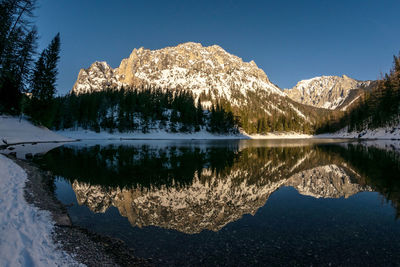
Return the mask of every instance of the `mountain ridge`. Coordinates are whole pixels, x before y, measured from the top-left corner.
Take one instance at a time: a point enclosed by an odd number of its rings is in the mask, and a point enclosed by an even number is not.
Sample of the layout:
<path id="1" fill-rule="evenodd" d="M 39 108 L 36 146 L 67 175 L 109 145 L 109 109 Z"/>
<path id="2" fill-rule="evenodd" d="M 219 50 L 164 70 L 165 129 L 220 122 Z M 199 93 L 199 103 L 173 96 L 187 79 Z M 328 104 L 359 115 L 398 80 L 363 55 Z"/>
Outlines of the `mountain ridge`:
<path id="1" fill-rule="evenodd" d="M 221 88 L 225 84 L 225 88 L 241 86 L 246 90 L 264 89 L 283 96 L 283 92 L 278 87 L 271 83 L 268 77 L 262 69 L 258 68 L 254 61 L 245 62 L 240 58 L 227 52 L 218 45 L 203 47 L 200 43 L 188 42 L 172 47 L 166 47 L 161 49 L 155 50 L 146 49 L 142 47 L 138 49 L 134 48 L 129 57 L 123 59 L 118 67 L 113 69 L 105 62 L 96 61 L 87 69 L 81 69 L 78 78 L 71 91 L 77 94 L 99 90 L 103 90 L 108 86 L 119 88 L 122 86 L 129 86 L 139 88 L 145 86 L 149 86 L 172 89 L 179 88 L 190 89 L 196 95 L 200 94 L 199 89 L 208 93 L 212 87 L 216 87 L 220 97 L 222 94 L 229 99 L 231 97 Z M 104 81 L 112 79 L 112 82 L 104 83 L 98 83 L 102 80 Z M 194 83 L 189 83 L 185 80 L 194 79 Z M 94 75 L 94 77 L 86 77 L 87 74 Z M 208 74 L 208 78 L 203 74 Z"/>
<path id="2" fill-rule="evenodd" d="M 312 124 L 318 119 L 318 115 L 312 115 L 308 107 L 304 108 L 299 104 L 289 99 L 285 93 L 277 86 L 271 82 L 263 70 L 257 67 L 255 61 L 245 62 L 240 58 L 227 52 L 221 47 L 216 45 L 205 47 L 198 43 L 189 42 L 176 46 L 153 50 L 141 48 L 133 50 L 129 57 L 122 60 L 118 68 L 113 69 L 105 62 L 95 62 L 87 69 L 82 69 L 71 92 L 76 95 L 101 91 L 109 88 L 114 89 L 138 90 L 151 88 L 174 91 L 188 91 L 193 95 L 196 102 L 199 98 L 203 107 L 211 110 L 211 107 L 219 105 L 228 110 L 232 110 L 235 116 L 240 117 L 242 128 L 249 133 L 265 133 L 270 129 L 274 131 L 290 130 L 305 131 L 302 129 L 310 129 Z"/>
<path id="3" fill-rule="evenodd" d="M 89 68 L 80 70 L 77 80 L 70 93 L 77 95 L 113 89 L 139 90 L 151 88 L 174 91 L 187 91 L 191 93 L 196 101 L 200 100 L 202 107 L 208 109 L 219 105 L 228 110 L 232 110 L 234 115 L 240 119 L 240 124 L 248 134 L 259 133 L 265 134 L 272 131 L 294 131 L 306 133 L 313 133 L 323 121 L 329 119 L 333 110 L 345 111 L 349 105 L 355 104 L 357 99 L 373 83 L 369 81 L 359 81 L 346 76 L 323 76 L 301 81 L 291 90 L 283 90 L 269 80 L 267 75 L 254 61 L 244 62 L 241 58 L 229 53 L 217 45 L 203 46 L 199 43 L 189 42 L 154 50 L 142 48 L 133 49 L 129 57 L 123 59 L 117 68 L 113 68 L 105 62 L 94 62 Z"/>
<path id="4" fill-rule="evenodd" d="M 348 76 L 343 74 L 342 76 L 319 76 L 304 80 L 299 81 L 293 88 L 284 90 L 285 93 L 292 99 L 297 102 L 316 107 L 329 109 L 333 110 L 338 109 L 344 111 L 349 107 L 344 103 L 352 104 L 352 101 L 358 97 L 374 83 L 370 80 L 366 81 L 362 81 L 351 78 Z"/>

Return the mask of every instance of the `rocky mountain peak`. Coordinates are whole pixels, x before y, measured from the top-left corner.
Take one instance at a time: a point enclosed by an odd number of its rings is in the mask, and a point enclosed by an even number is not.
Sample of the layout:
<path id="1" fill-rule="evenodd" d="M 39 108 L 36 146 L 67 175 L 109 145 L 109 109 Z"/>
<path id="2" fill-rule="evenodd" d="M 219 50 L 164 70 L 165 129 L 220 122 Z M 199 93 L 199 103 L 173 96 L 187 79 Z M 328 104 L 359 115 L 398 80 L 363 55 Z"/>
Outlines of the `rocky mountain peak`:
<path id="1" fill-rule="evenodd" d="M 266 92 L 283 96 L 282 91 L 270 82 L 264 71 L 258 68 L 254 61 L 245 62 L 240 58 L 227 52 L 218 45 L 203 46 L 199 43 L 188 42 L 172 47 L 167 47 L 156 50 L 141 48 L 133 50 L 129 57 L 122 60 L 118 68 L 113 69 L 104 62 L 96 62 L 89 68 L 81 71 L 72 90 L 76 94 L 103 90 L 110 86 L 119 87 L 123 86 L 139 88 L 143 86 L 173 89 L 184 89 L 192 91 L 196 95 L 203 93 L 210 94 L 213 98 L 222 97 L 231 100 L 232 90 L 238 90 L 242 95 L 246 95 L 248 91 L 262 90 Z"/>
<path id="2" fill-rule="evenodd" d="M 97 91 L 98 88 L 117 87 L 121 86 L 118 75 L 114 71 L 106 62 L 102 61 L 103 62 L 96 61 L 87 69 L 81 69 L 79 73 L 78 78 L 73 87 L 72 92 L 79 94 L 80 93 L 88 93 L 93 91 Z"/>
<path id="3" fill-rule="evenodd" d="M 293 100 L 300 103 L 326 109 L 335 109 L 339 108 L 344 109 L 343 104 L 346 102 L 351 102 L 351 98 L 355 99 L 359 94 L 352 93 L 352 90 L 359 90 L 368 87 L 371 83 L 371 81 L 361 81 L 353 79 L 345 75 L 340 76 L 327 76 L 315 77 L 311 79 L 299 81 L 296 86 L 290 89 L 285 89 L 285 93 Z"/>

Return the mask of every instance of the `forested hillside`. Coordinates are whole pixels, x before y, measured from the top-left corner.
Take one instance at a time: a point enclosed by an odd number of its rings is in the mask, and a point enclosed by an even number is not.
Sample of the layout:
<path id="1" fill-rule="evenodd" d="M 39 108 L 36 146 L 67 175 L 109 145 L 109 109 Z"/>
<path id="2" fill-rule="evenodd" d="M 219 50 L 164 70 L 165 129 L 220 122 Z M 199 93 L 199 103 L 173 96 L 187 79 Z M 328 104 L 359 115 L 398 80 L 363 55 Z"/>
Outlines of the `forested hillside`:
<path id="1" fill-rule="evenodd" d="M 106 130 L 110 132 L 117 130 L 121 132 L 136 131 L 140 131 L 146 133 L 152 130 L 164 130 L 168 132 L 194 132 L 203 129 L 215 133 L 236 133 L 238 130 L 238 122 L 230 111 L 226 111 L 218 104 L 212 106 L 209 111 L 203 109 L 200 102 L 195 103 L 194 98 L 189 92 L 185 91 L 173 92 L 168 90 L 164 91 L 157 89 L 132 89 L 126 90 L 123 88 L 119 90 L 110 89 L 98 92 L 77 95 L 73 94 L 62 97 L 56 98 L 51 115 L 49 127 L 59 130 L 61 129 L 80 128 L 92 130 L 98 132 L 102 130 Z"/>
<path id="2" fill-rule="evenodd" d="M 332 116 L 337 111 L 332 111 L 305 106 L 286 98 L 286 102 L 279 99 L 275 102 L 277 107 L 285 112 L 274 111 L 270 113 L 263 110 L 259 102 L 263 100 L 252 96 L 247 99 L 248 104 L 240 107 L 233 106 L 226 99 L 212 100 L 209 95 L 201 94 L 197 101 L 189 90 L 169 90 L 144 88 L 136 89 L 110 89 L 77 95 L 73 93 L 66 96 L 55 98 L 51 112 L 46 113 L 42 119 L 47 127 L 57 130 L 82 128 L 98 132 L 103 130 L 111 132 L 116 131 L 125 132 L 140 131 L 144 133 L 154 130 L 164 130 L 168 132 L 193 132 L 204 130 L 214 133 L 236 133 L 241 129 L 250 134 L 266 134 L 272 132 L 285 132 L 292 131 L 312 134 L 319 125 Z M 297 114 L 296 109 L 301 110 Z"/>

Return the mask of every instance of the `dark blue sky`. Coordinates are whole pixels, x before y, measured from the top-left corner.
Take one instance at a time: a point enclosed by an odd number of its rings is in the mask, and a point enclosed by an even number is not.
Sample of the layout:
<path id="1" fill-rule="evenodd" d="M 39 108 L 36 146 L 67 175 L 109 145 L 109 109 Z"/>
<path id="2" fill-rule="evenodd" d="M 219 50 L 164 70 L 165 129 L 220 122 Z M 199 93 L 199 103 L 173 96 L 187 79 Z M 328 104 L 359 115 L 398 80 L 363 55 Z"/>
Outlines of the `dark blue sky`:
<path id="1" fill-rule="evenodd" d="M 392 56 L 400 52 L 400 0 L 375 1 L 361 0 L 334 1 L 330 0 L 280 1 L 170 1 L 82 0 L 40 0 L 37 12 L 37 25 L 40 33 L 39 48 L 43 49 L 57 32 L 61 32 L 62 48 L 59 67 L 58 90 L 60 94 L 65 94 L 71 89 L 76 79 L 80 68 L 86 68 L 95 61 L 106 61 L 113 67 L 117 67 L 123 58 L 128 57 L 133 48 L 143 47 L 153 49 L 157 49 L 189 41 L 199 42 L 206 46 L 216 44 L 247 61 L 254 60 L 258 66 L 264 70 L 272 82 L 283 88 L 293 87 L 299 80 L 321 75 L 346 75 L 361 80 L 378 78 L 380 73 L 389 71 L 392 63 Z"/>

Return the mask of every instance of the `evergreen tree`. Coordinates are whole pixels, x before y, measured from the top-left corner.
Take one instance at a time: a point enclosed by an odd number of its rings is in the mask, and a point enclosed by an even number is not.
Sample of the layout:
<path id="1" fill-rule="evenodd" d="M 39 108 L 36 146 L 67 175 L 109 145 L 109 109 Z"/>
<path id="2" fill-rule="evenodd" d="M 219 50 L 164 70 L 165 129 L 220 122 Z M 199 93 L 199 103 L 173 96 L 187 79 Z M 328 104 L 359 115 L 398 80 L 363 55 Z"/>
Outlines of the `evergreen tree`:
<path id="1" fill-rule="evenodd" d="M 32 66 L 33 59 L 32 58 L 35 52 L 37 35 L 36 28 L 32 23 L 33 11 L 35 7 L 36 0 L 2 0 L 0 3 L 0 112 L 19 113 L 22 94 L 26 89 L 25 87 L 29 78 Z"/>
<path id="2" fill-rule="evenodd" d="M 200 130 L 200 125 L 203 125 L 203 116 L 204 118 L 203 106 L 202 108 L 200 97 L 199 97 L 196 109 L 196 118 L 197 126 L 196 130 Z"/>
<path id="3" fill-rule="evenodd" d="M 56 91 L 56 80 L 58 72 L 57 65 L 59 59 L 60 45 L 60 35 L 57 34 L 46 49 L 44 49 L 36 63 L 31 83 L 31 90 L 32 96 L 31 105 L 29 110 L 30 114 L 34 121 L 36 121 L 48 126 L 51 124 L 51 113 L 48 112 L 52 107 L 53 101 Z"/>

